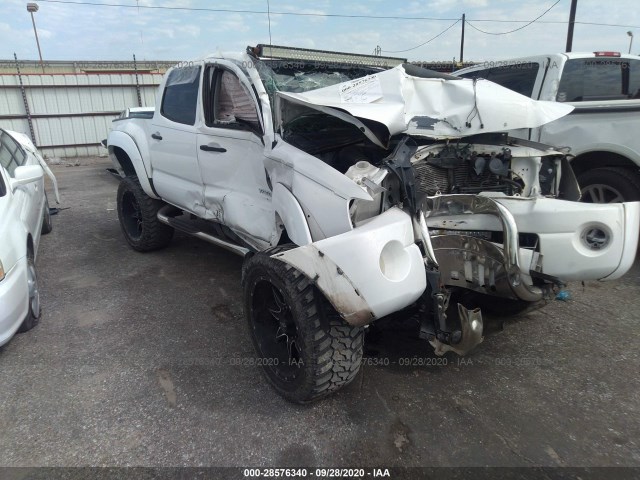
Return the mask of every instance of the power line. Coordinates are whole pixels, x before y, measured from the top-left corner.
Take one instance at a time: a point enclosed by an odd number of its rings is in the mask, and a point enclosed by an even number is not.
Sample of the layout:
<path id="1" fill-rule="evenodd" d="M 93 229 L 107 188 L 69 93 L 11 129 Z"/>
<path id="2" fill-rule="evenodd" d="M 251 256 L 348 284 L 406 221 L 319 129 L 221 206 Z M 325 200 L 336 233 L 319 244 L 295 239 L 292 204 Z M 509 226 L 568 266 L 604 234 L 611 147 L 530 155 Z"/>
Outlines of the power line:
<path id="1" fill-rule="evenodd" d="M 421 44 L 414 47 L 402 50 L 390 51 L 383 50 L 384 53 L 401 53 L 417 49 L 429 43 L 439 37 L 445 33 L 454 26 L 462 20 L 458 19 L 444 30 L 438 34 Z"/>
<path id="2" fill-rule="evenodd" d="M 557 5 L 562 0 L 558 0 L 535 19 L 524 25 L 515 29 L 505 32 L 496 33 L 494 32 L 488 32 L 480 29 L 472 24 L 467 20 L 467 24 L 476 30 L 482 33 L 490 35 L 503 35 L 512 33 L 523 29 L 529 26 L 535 22 L 542 17 Z"/>
<path id="3" fill-rule="evenodd" d="M 281 12 L 271 11 L 270 13 L 274 15 L 321 17 L 352 18 L 415 20 L 448 21 L 457 20 L 454 18 L 445 18 L 406 16 L 392 16 L 360 15 L 317 13 L 287 12 Z M 268 11 L 260 10 L 248 10 L 230 9 L 197 7 L 177 7 L 144 5 L 140 5 L 139 8 L 158 10 L 168 10 L 193 11 L 227 13 L 268 14 Z M 137 8 L 137 6 L 129 4 L 103 3 L 87 1 L 61 0 L 40 0 L 41 2 L 48 3 L 66 4 L 107 7 Z"/>
<path id="4" fill-rule="evenodd" d="M 460 18 L 448 18 L 409 16 L 358 15 L 319 13 L 283 12 L 260 10 L 249 10 L 195 7 L 178 7 L 143 5 L 139 5 L 112 3 L 102 3 L 89 1 L 71 0 L 38 0 L 42 3 L 67 4 L 87 6 L 133 8 L 156 10 L 183 11 L 230 13 L 235 13 L 265 15 L 269 13 L 275 15 L 306 17 L 351 18 L 375 19 L 388 20 L 402 20 L 413 21 L 417 20 L 436 21 L 456 21 Z M 492 23 L 525 23 L 529 24 L 533 22 L 548 24 L 567 24 L 567 21 L 521 20 L 481 19 L 470 19 L 466 21 Z M 576 21 L 575 24 L 613 27 L 636 28 L 640 28 L 640 25 L 613 24 L 596 22 L 586 22 Z M 493 34 L 490 32 L 485 32 L 472 25 L 477 30 L 482 31 L 482 33 Z M 502 32 L 505 34 L 510 32 Z"/>

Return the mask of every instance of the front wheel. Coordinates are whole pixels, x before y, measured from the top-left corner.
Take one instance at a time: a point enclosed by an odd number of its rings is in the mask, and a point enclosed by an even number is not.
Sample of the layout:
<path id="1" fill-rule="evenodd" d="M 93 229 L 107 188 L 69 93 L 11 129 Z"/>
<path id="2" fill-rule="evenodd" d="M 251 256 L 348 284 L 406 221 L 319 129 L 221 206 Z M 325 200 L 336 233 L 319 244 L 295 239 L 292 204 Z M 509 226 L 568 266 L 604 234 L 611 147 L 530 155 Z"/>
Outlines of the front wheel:
<path id="1" fill-rule="evenodd" d="M 598 168 L 584 172 L 578 176 L 578 182 L 580 186 L 582 195 L 582 201 L 589 203 L 614 203 L 640 200 L 640 181 L 636 173 L 630 169 L 610 167 L 612 168 Z"/>
<path id="2" fill-rule="evenodd" d="M 334 392 L 351 382 L 357 374 L 362 360 L 363 328 L 350 326 L 341 318 L 307 277 L 290 265 L 272 258 L 283 247 L 277 247 L 255 255 L 245 262 L 243 270 L 244 309 L 252 340 L 258 355 L 257 363 L 261 365 L 268 381 L 279 394 L 288 400 L 297 403 L 307 403 Z"/>
<path id="3" fill-rule="evenodd" d="M 120 224 L 126 240 L 133 249 L 142 252 L 150 251 L 162 248 L 169 244 L 174 232 L 173 228 L 160 222 L 157 217 L 158 210 L 165 205 L 162 201 L 151 198 L 143 190 L 136 177 L 126 177 L 121 180 L 117 194 L 117 207 Z"/>

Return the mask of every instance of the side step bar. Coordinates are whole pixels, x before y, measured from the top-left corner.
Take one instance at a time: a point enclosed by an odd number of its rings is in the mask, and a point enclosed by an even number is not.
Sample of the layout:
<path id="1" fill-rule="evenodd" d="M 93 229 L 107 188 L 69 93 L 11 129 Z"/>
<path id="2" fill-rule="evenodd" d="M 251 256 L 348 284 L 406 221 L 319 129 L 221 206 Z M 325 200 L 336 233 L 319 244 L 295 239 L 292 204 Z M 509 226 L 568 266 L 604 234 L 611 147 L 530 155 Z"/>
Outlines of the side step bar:
<path id="1" fill-rule="evenodd" d="M 250 250 L 246 248 L 219 237 L 210 232 L 205 232 L 194 222 L 174 216 L 169 213 L 176 210 L 172 205 L 167 205 L 159 210 L 157 216 L 159 221 L 185 233 L 203 240 L 223 248 L 236 254 L 244 257 Z"/>

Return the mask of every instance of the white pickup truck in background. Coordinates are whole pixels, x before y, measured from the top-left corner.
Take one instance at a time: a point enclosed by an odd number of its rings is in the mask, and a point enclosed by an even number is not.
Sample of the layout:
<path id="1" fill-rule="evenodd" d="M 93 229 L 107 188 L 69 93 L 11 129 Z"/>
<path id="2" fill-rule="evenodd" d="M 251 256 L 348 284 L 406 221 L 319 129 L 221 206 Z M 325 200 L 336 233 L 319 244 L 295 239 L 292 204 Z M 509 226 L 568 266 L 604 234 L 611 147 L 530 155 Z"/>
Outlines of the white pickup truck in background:
<path id="1" fill-rule="evenodd" d="M 583 201 L 601 203 L 640 200 L 640 57 L 612 52 L 574 53 L 533 56 L 503 61 L 487 62 L 457 71 L 454 75 L 466 78 L 483 78 L 537 100 L 563 102 L 576 107 L 571 114 L 537 128 L 511 131 L 509 135 L 557 146 L 568 146 L 572 155 L 571 165 L 580 183 Z"/>

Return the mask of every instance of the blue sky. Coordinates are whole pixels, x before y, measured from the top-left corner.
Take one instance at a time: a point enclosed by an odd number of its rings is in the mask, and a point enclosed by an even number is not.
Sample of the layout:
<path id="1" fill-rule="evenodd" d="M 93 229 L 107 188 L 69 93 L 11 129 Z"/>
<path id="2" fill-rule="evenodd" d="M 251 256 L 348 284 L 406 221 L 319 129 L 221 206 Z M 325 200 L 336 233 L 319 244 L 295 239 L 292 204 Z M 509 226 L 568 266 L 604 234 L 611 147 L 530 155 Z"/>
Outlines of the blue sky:
<path id="1" fill-rule="evenodd" d="M 248 44 L 269 43 L 269 27 L 266 14 L 161 10 L 41 2 L 35 15 L 44 60 L 129 60 L 134 52 L 140 60 L 188 60 L 219 51 L 242 51 Z M 464 12 L 471 24 L 483 30 L 496 33 L 508 31 L 523 25 L 511 20 L 533 20 L 556 1 L 525 2 L 514 0 L 432 0 L 397 2 L 381 0 L 316 0 L 312 1 L 270 0 L 271 12 L 412 17 L 408 20 L 309 16 L 271 15 L 271 31 L 273 44 L 370 54 L 378 46 L 385 52 L 409 49 L 429 40 L 452 24 L 453 20 L 415 20 L 415 16 L 448 19 L 459 18 Z M 636 0 L 579 0 L 576 21 L 625 25 L 613 27 L 576 24 L 573 51 L 613 50 L 627 52 L 629 45 L 628 29 L 640 37 L 640 15 Z M 467 26 L 465 37 L 465 60 L 492 60 L 565 51 L 567 23 L 535 23 L 519 31 L 504 35 L 487 35 Z M 0 59 L 11 59 L 15 51 L 20 59 L 37 59 L 37 51 L 30 18 L 24 0 L 2 0 L 0 7 Z M 417 60 L 450 60 L 459 57 L 461 27 L 459 23 L 427 45 L 405 52 L 387 54 Z M 267 11 L 267 0 L 220 1 L 206 0 L 139 0 L 139 5 Z M 569 15 L 570 0 L 562 0 L 540 20 L 548 22 L 567 22 Z M 136 0 L 85 0 L 90 2 L 136 5 Z M 633 52 L 640 53 L 640 39 L 635 38 Z"/>

